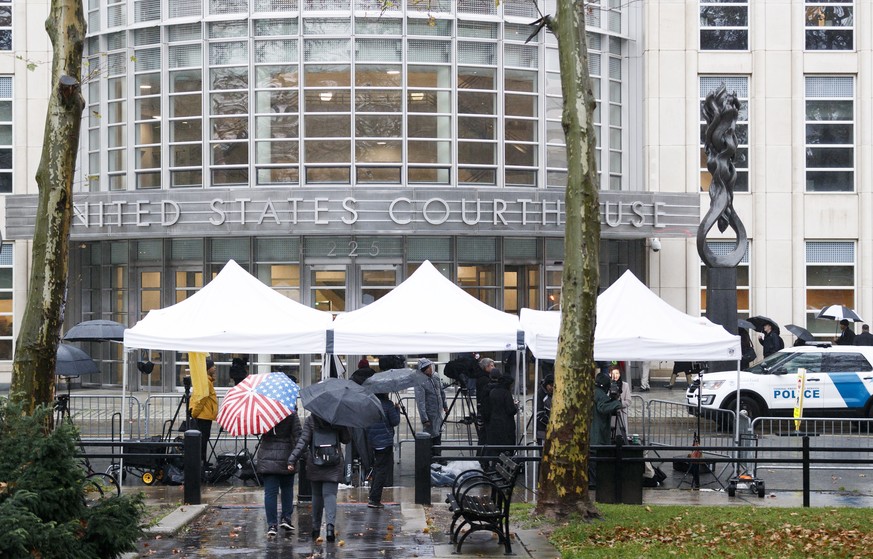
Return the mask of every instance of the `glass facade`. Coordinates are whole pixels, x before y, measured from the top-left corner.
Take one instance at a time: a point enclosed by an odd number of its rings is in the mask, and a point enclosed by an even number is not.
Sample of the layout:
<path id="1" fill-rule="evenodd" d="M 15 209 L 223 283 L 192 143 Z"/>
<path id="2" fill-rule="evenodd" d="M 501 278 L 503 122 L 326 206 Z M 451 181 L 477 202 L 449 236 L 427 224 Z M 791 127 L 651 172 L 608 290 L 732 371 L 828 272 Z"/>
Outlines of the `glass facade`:
<path id="1" fill-rule="evenodd" d="M 715 50 L 740 51 L 749 50 L 749 2 L 745 0 L 700 0 L 700 51 Z"/>
<path id="2" fill-rule="evenodd" d="M 814 0 L 805 2 L 805 49 L 810 50 L 854 50 L 854 2 L 850 0 Z"/>
<path id="3" fill-rule="evenodd" d="M 807 192 L 852 192 L 855 188 L 855 125 L 854 77 L 850 76 L 806 76 L 805 81 L 805 94 L 806 188 Z"/>
<path id="4" fill-rule="evenodd" d="M 824 307 L 831 305 L 843 305 L 854 309 L 856 301 L 856 258 L 854 241 L 807 241 L 805 246 L 806 264 L 806 308 L 807 328 L 812 334 L 828 337 L 835 337 L 839 332 L 835 320 L 815 318 Z"/>
<path id="5" fill-rule="evenodd" d="M 106 68 L 85 86 L 89 117 L 82 143 L 83 191 L 201 188 L 292 187 L 335 185 L 368 187 L 449 186 L 532 188 L 563 187 L 566 182 L 566 157 L 560 119 L 561 96 L 555 39 L 545 31 L 528 42 L 529 23 L 537 12 L 520 0 L 493 5 L 481 1 L 383 6 L 370 0 L 215 2 L 168 0 L 165 14 L 157 0 L 134 1 L 133 20 L 153 25 L 129 29 L 127 2 L 88 2 L 89 34 L 85 49 L 89 67 Z M 622 33 L 622 6 L 592 5 L 588 15 L 590 62 L 598 104 L 595 118 L 602 189 L 628 190 L 626 167 L 626 39 L 606 32 Z"/>

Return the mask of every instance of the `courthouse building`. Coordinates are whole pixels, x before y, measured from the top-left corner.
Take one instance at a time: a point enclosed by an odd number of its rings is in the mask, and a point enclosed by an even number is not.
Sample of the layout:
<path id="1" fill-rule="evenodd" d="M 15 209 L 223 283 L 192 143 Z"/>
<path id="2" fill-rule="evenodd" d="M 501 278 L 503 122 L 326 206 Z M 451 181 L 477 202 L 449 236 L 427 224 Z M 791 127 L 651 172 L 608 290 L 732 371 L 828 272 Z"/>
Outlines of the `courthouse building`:
<path id="1" fill-rule="evenodd" d="M 186 299 L 233 259 L 274 289 L 306 305 L 333 312 L 351 311 L 381 297 L 427 259 L 470 294 L 506 312 L 560 307 L 566 171 L 556 39 L 545 32 L 529 40 L 531 22 L 556 9 L 553 2 L 473 0 L 386 3 L 370 0 L 86 0 L 86 102 L 75 191 L 66 325 L 103 317 L 132 326 L 149 311 Z M 871 5 L 860 2 L 602 2 L 586 6 L 591 74 L 598 105 L 595 115 L 603 232 L 601 271 L 603 288 L 630 268 L 668 302 L 693 315 L 705 307 L 694 233 L 708 202 L 705 162 L 701 157 L 701 98 L 723 81 L 742 101 L 736 205 L 750 235 L 749 246 L 740 270 L 739 310 L 826 331 L 833 325 L 813 322 L 808 311 L 827 302 L 845 302 L 870 315 L 873 277 L 870 165 L 871 37 Z M 40 157 L 51 51 L 44 27 L 49 1 L 0 2 L 0 226 L 0 386 L 8 381 L 15 334 L 24 309 L 37 190 L 34 175 Z M 147 355 L 158 364 L 151 376 L 130 373 L 133 388 L 171 389 L 180 385 L 186 355 L 154 350 Z M 103 371 L 85 382 L 109 387 L 121 384 L 121 350 L 118 344 L 86 344 Z M 288 361 L 315 375 L 319 356 L 250 356 L 254 362 Z M 713 233 L 714 250 L 728 250 L 731 242 Z"/>

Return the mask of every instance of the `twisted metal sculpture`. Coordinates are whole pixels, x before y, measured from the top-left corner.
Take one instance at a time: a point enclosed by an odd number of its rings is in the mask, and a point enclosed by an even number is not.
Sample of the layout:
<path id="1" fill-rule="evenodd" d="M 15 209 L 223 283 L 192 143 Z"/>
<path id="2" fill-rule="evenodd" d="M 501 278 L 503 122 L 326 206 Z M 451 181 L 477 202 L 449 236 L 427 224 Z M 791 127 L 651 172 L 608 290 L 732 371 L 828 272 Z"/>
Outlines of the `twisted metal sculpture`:
<path id="1" fill-rule="evenodd" d="M 703 112 L 707 125 L 704 144 L 704 149 L 707 156 L 707 168 L 712 176 L 709 192 L 710 196 L 710 207 L 699 226 L 697 234 L 697 246 L 700 257 L 708 267 L 728 268 L 737 266 L 745 253 L 747 244 L 747 235 L 743 224 L 733 207 L 733 192 L 736 181 L 736 170 L 733 162 L 737 147 L 736 123 L 740 106 L 735 94 L 728 94 L 723 82 L 716 91 L 708 94 L 704 103 Z M 736 232 L 736 244 L 733 250 L 725 255 L 716 255 L 706 244 L 707 233 L 717 224 L 719 231 L 723 232 L 729 227 Z"/>

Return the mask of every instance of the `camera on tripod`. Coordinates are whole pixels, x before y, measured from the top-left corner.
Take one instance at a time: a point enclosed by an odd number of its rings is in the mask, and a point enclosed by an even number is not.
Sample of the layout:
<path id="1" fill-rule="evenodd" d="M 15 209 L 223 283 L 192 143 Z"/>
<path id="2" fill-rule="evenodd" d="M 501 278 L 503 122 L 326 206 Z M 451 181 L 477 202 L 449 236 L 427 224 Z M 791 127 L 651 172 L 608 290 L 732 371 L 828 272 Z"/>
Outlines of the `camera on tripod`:
<path id="1" fill-rule="evenodd" d="M 190 375 L 185 375 L 182 380 L 183 380 L 183 384 L 186 391 L 190 390 L 192 383 Z"/>
<path id="2" fill-rule="evenodd" d="M 621 395 L 622 391 L 622 387 L 621 382 L 615 381 L 611 381 L 607 392 L 610 400 L 614 400 L 618 399 Z"/>

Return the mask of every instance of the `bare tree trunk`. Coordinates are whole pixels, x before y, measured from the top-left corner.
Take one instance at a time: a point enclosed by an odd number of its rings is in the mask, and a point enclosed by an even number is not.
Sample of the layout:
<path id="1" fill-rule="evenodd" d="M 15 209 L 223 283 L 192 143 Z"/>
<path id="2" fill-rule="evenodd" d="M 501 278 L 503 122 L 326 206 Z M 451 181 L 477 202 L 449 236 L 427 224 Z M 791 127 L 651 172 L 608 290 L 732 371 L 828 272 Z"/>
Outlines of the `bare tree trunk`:
<path id="1" fill-rule="evenodd" d="M 52 402 L 54 395 L 54 371 L 65 302 L 68 268 L 69 237 L 72 211 L 72 187 L 79 142 L 81 121 L 84 103 L 80 88 L 83 50 L 86 27 L 81 0 L 52 0 L 45 26 L 53 45 L 53 55 L 50 92 L 41 159 L 36 178 L 39 189 L 39 197 L 32 251 L 32 266 L 26 307 L 16 342 L 11 390 L 11 397 L 24 405 L 24 409 L 30 412 L 39 404 Z"/>
<path id="2" fill-rule="evenodd" d="M 549 425 L 545 443 L 536 512 L 551 518 L 561 518 L 574 511 L 587 518 L 600 516 L 588 493 L 588 465 L 590 424 L 593 403 L 594 341 L 599 274 L 600 217 L 595 158 L 596 142 L 593 121 L 595 102 L 589 72 L 583 2 L 558 0 L 557 16 L 547 24 L 558 40 L 560 72 L 562 77 L 563 109 L 562 122 L 566 139 L 568 163 L 568 180 L 566 199 L 565 250 L 561 301 L 562 323 L 555 369 L 555 389 Z"/>

